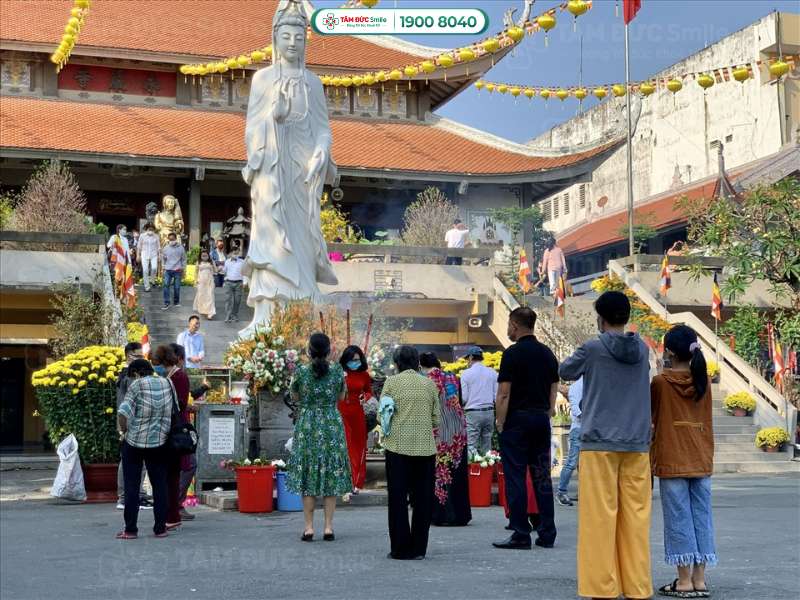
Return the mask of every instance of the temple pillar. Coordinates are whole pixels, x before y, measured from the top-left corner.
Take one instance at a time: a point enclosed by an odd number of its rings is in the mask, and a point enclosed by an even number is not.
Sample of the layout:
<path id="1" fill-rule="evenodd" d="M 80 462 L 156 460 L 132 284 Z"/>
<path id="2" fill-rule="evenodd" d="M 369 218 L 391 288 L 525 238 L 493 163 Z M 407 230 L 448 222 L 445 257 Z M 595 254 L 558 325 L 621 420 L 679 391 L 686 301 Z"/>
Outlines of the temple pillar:
<path id="1" fill-rule="evenodd" d="M 201 236 L 201 182 L 194 178 L 192 178 L 190 188 L 188 230 L 189 236 L 189 248 L 200 245 Z"/>

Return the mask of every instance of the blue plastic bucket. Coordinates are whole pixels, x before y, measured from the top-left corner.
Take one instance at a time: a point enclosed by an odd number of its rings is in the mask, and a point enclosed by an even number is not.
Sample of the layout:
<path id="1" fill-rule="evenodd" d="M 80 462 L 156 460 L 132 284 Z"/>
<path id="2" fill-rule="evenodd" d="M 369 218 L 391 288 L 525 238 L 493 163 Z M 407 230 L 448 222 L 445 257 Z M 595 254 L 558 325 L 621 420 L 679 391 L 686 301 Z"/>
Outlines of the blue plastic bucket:
<path id="1" fill-rule="evenodd" d="M 277 494 L 277 510 L 283 512 L 295 512 L 304 510 L 301 496 L 290 491 L 286 486 L 286 473 L 282 471 L 276 472 Z"/>

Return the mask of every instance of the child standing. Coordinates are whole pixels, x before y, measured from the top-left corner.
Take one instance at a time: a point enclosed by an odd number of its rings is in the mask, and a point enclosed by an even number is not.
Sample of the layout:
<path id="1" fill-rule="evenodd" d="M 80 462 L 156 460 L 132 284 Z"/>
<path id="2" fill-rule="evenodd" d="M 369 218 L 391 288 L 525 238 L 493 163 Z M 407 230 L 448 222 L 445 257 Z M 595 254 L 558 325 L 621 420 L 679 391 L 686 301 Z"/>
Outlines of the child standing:
<path id="1" fill-rule="evenodd" d="M 705 566 L 717 563 L 711 507 L 711 481 L 714 447 L 712 424 L 712 397 L 706 369 L 706 363 L 694 330 L 684 325 L 677 325 L 668 331 L 664 340 L 666 352 L 672 362 L 672 368 L 655 377 L 651 384 L 651 408 L 654 431 L 651 453 L 653 472 L 659 479 L 664 525 L 665 561 L 677 568 L 678 578 L 659 589 L 660 595 L 683 598 L 706 598 L 710 596 L 705 580 Z"/>

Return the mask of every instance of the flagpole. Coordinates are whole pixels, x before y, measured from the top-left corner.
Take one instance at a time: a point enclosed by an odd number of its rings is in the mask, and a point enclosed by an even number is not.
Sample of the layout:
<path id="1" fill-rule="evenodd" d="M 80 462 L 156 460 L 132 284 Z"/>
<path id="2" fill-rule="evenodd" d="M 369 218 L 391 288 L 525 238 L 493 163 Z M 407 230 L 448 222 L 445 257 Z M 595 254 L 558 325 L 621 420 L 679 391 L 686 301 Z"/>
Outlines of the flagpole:
<path id="1" fill-rule="evenodd" d="M 630 77 L 629 44 L 628 23 L 624 27 L 625 51 L 625 75 L 626 97 L 627 127 L 627 196 L 628 218 L 628 233 L 629 255 L 633 256 L 635 251 L 634 242 L 634 238 L 633 185 L 632 152 L 632 128 L 631 105 Z"/>
<path id="2" fill-rule="evenodd" d="M 715 337 L 715 354 L 717 365 L 719 365 L 719 348 L 718 325 L 718 319 L 715 318 L 714 323 L 715 321 L 715 331 L 714 329 Z"/>

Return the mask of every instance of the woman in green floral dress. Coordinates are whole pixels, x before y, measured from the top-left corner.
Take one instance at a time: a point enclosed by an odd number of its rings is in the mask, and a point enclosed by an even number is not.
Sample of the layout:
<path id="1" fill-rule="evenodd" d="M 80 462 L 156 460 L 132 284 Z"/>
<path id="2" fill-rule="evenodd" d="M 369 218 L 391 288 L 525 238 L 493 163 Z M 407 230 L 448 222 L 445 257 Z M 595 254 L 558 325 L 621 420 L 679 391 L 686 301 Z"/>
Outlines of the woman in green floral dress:
<path id="1" fill-rule="evenodd" d="M 294 431 L 292 452 L 287 465 L 287 486 L 290 490 L 303 496 L 305 527 L 301 540 L 313 541 L 313 517 L 316 497 L 323 496 L 325 522 L 323 539 L 331 542 L 334 538 L 332 522 L 336 504 L 336 496 L 350 492 L 352 487 L 350 466 L 343 424 L 336 404 L 344 398 L 346 391 L 344 372 L 338 364 L 332 365 L 327 361 L 330 351 L 330 339 L 325 334 L 317 333 L 310 337 L 308 351 L 312 363 L 298 368 L 290 386 L 292 397 L 299 406 Z"/>

